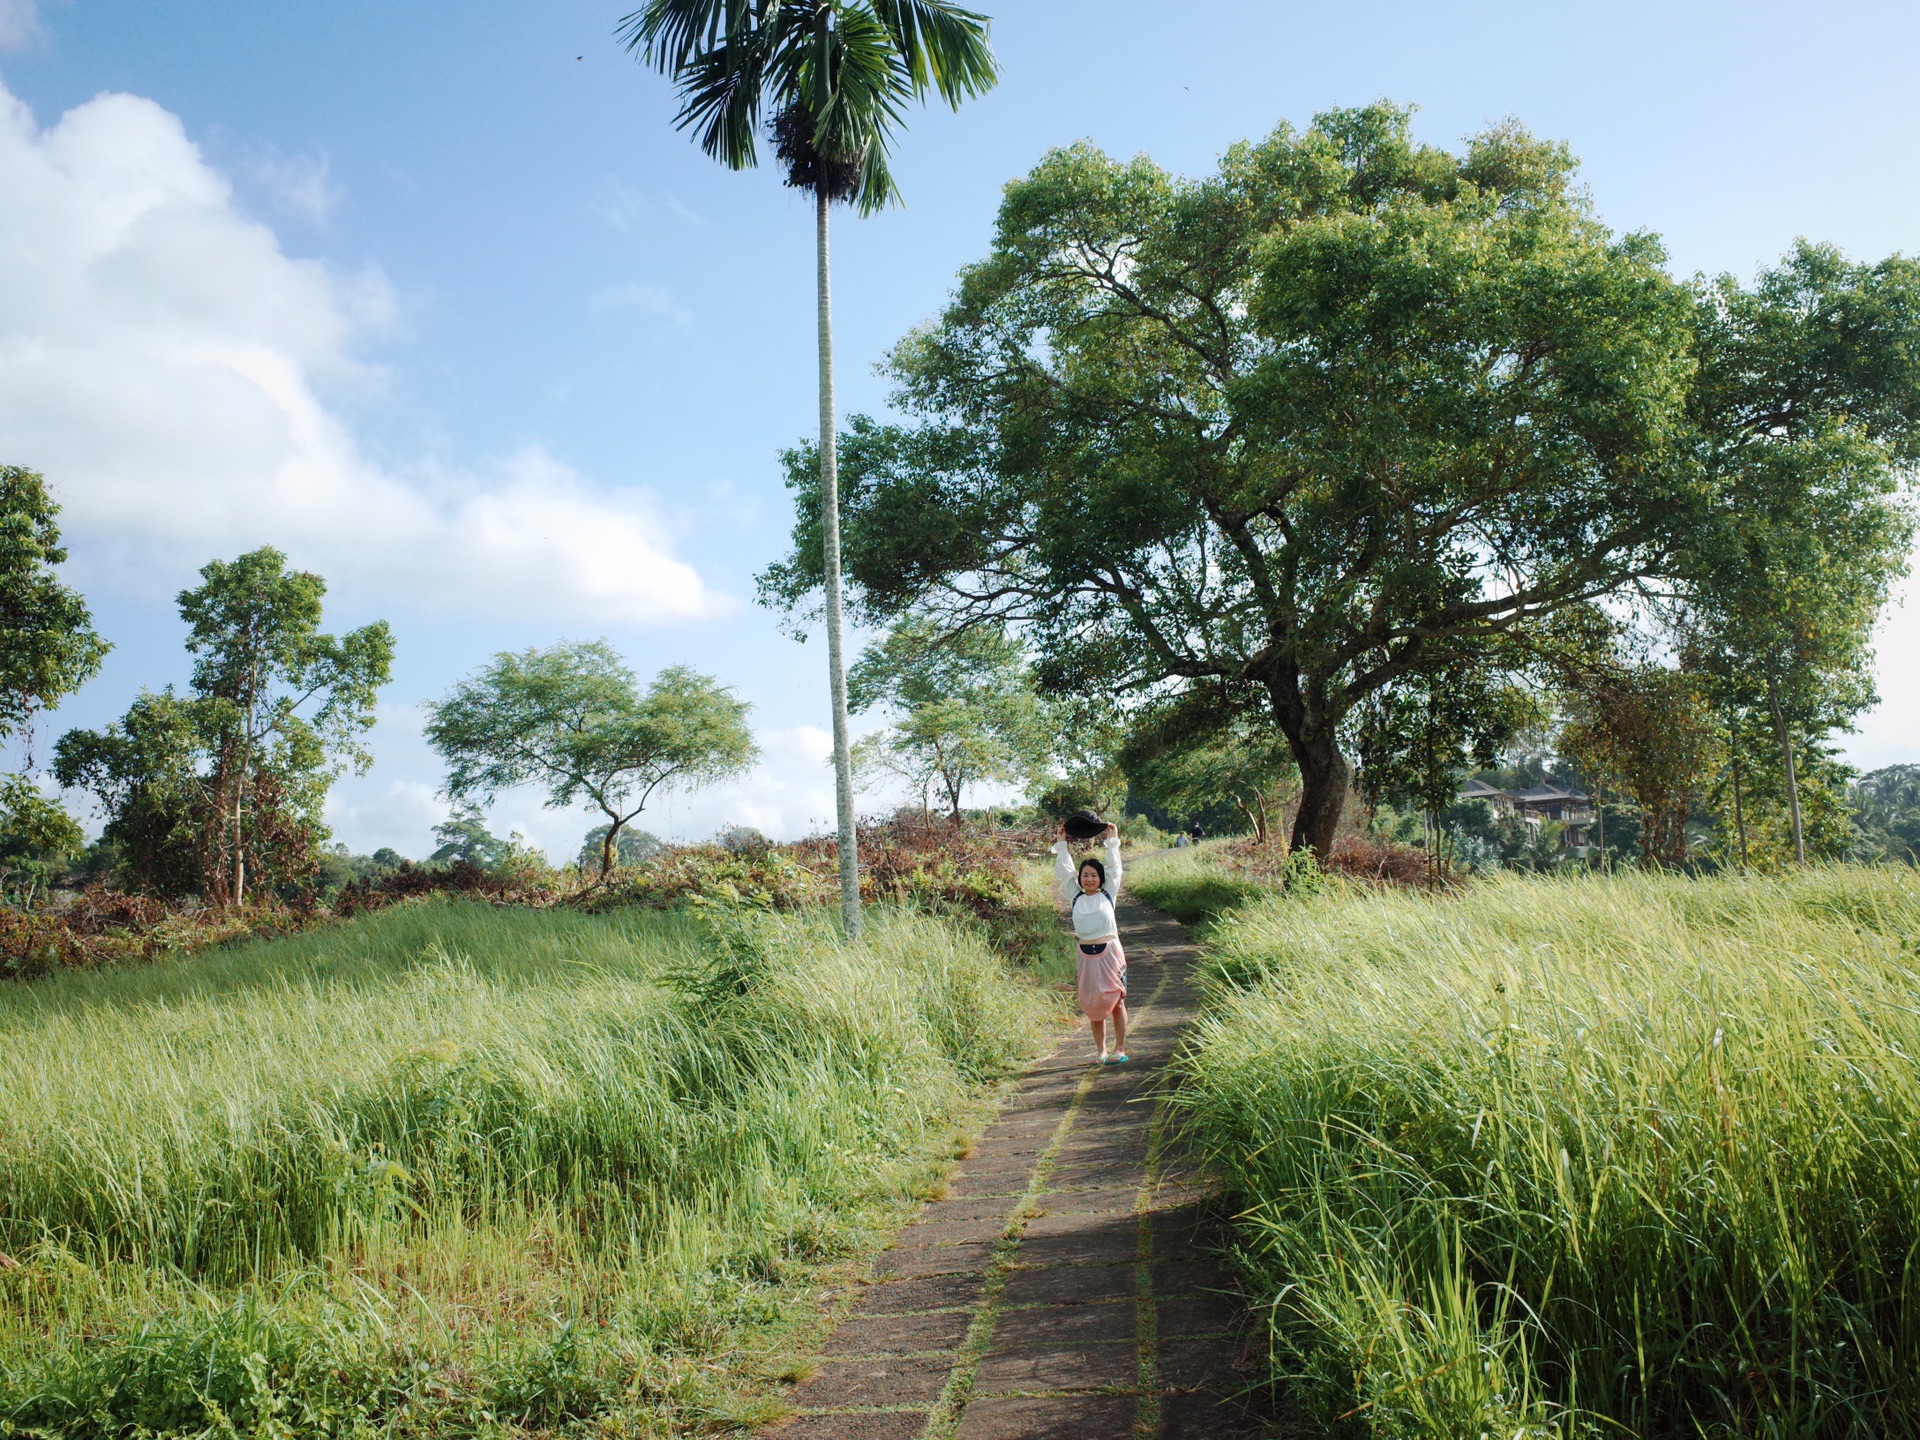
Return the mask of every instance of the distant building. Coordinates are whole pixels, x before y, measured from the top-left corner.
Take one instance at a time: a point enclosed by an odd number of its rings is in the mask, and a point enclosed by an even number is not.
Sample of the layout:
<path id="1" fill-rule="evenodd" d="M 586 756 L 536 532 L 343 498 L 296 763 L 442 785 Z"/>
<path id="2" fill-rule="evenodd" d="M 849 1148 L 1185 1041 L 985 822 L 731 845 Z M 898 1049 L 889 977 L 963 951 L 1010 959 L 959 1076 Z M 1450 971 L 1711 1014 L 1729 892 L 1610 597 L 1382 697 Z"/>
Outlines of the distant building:
<path id="1" fill-rule="evenodd" d="M 1590 796 L 1545 782 L 1523 790 L 1505 790 L 1473 778 L 1458 794 L 1460 801 L 1484 801 L 1497 813 L 1515 816 L 1536 835 L 1549 820 L 1564 826 L 1561 836 L 1563 846 L 1577 854 L 1585 854 L 1590 844 L 1588 830 L 1596 824 L 1597 816 Z"/>

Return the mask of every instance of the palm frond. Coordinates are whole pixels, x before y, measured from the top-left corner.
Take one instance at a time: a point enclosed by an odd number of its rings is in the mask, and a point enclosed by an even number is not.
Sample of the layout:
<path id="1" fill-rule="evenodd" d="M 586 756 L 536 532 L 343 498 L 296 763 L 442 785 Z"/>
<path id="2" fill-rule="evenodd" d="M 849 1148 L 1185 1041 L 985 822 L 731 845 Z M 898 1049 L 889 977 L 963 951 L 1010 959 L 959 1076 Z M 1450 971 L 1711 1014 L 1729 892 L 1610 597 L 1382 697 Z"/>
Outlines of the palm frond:
<path id="1" fill-rule="evenodd" d="M 886 28 L 902 56 L 916 96 L 923 93 L 929 83 L 943 99 L 956 108 L 964 98 L 982 93 L 997 83 L 998 71 L 988 40 L 988 17 L 945 0 L 871 0 L 872 10 L 878 22 Z"/>
<path id="2" fill-rule="evenodd" d="M 682 103 L 674 122 L 677 129 L 695 128 L 702 150 L 734 169 L 752 168 L 757 158 L 756 138 L 764 88 L 764 62 L 759 45 L 750 40 L 745 46 L 720 46 L 698 55 L 678 73 L 677 91 Z"/>

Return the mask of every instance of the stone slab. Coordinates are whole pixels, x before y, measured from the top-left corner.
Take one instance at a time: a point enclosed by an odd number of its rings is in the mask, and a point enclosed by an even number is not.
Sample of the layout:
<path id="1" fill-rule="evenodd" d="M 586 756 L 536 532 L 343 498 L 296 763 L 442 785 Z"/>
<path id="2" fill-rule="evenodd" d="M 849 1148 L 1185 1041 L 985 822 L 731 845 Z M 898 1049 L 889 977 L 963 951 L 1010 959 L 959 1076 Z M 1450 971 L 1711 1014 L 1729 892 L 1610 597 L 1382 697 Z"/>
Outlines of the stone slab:
<path id="1" fill-rule="evenodd" d="M 1133 1433 L 1137 1401 L 1128 1396 L 1073 1396 L 1035 1399 L 979 1400 L 968 1405 L 958 1428 L 956 1440 L 1124 1440 Z"/>
<path id="2" fill-rule="evenodd" d="M 930 1404 L 940 1396 L 952 1367 L 949 1356 L 933 1357 L 887 1357 L 863 1359 L 824 1360 L 816 1374 L 790 1391 L 788 1400 L 799 1409 Z"/>
<path id="3" fill-rule="evenodd" d="M 830 1356 L 869 1356 L 950 1351 L 960 1346 L 974 1317 L 970 1310 L 950 1310 L 918 1315 L 855 1316 L 841 1323 L 829 1338 L 825 1353 Z"/>
<path id="4" fill-rule="evenodd" d="M 1134 1338 L 1138 1331 L 1138 1307 L 1136 1301 L 1125 1299 L 1107 1303 L 1084 1303 L 1001 1310 L 988 1348 L 994 1352 L 1027 1349 L 1051 1349 L 1088 1342 L 1123 1342 Z"/>
<path id="5" fill-rule="evenodd" d="M 981 1273 L 959 1273 L 869 1284 L 860 1288 L 851 1312 L 856 1316 L 897 1315 L 973 1306 L 979 1298 L 985 1280 Z"/>
<path id="6" fill-rule="evenodd" d="M 1001 1304 L 1008 1305 L 1085 1303 L 1134 1297 L 1137 1292 L 1136 1269 L 1131 1264 L 1056 1267 L 1041 1269 L 1016 1270 L 1009 1276 L 1001 1295 Z"/>
<path id="7" fill-rule="evenodd" d="M 989 1354 L 980 1361 L 974 1380 L 974 1393 L 981 1396 L 1043 1392 L 1101 1390 L 1114 1391 L 1136 1388 L 1139 1374 L 1137 1345 L 1130 1340 L 1042 1350 L 1016 1350 Z"/>

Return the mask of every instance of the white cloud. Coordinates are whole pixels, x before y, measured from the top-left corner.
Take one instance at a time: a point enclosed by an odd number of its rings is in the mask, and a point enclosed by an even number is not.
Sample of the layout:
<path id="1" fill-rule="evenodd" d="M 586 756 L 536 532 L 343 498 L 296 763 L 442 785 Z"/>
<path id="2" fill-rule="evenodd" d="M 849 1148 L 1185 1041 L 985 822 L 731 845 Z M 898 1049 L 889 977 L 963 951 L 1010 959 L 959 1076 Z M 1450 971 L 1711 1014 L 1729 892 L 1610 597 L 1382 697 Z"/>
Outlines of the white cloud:
<path id="1" fill-rule="evenodd" d="M 365 584 L 377 599 L 467 615 L 593 615 L 609 623 L 652 624 L 709 616 L 729 608 L 673 550 L 671 537 L 645 491 L 601 489 L 540 450 L 528 450 L 470 475 L 425 465 L 397 472 L 370 462 L 315 390 L 315 379 L 370 377 L 353 345 L 392 320 L 395 297 L 377 272 L 352 275 L 283 254 L 273 232 L 236 211 L 230 184 L 207 164 L 177 118 L 147 99 L 109 93 L 76 108 L 43 132 L 22 103 L 0 91 L 0 458 L 43 470 L 66 507 L 63 523 L 74 541 L 112 549 L 126 564 L 200 562 L 210 554 L 272 543 L 343 584 Z"/>
<path id="2" fill-rule="evenodd" d="M 346 196 L 346 188 L 331 176 L 329 161 L 323 156 L 289 155 L 269 147 L 261 147 L 244 164 L 245 173 L 289 211 L 314 224 L 323 223 Z"/>

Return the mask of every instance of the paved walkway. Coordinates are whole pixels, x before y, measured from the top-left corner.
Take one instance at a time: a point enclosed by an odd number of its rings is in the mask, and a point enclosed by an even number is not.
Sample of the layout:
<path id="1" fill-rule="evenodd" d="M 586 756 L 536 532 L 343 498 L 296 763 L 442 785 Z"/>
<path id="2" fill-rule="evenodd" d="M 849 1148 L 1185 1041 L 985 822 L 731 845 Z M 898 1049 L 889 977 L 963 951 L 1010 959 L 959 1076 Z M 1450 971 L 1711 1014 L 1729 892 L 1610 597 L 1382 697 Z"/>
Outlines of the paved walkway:
<path id="1" fill-rule="evenodd" d="M 1216 1250 L 1218 1224 L 1205 1197 L 1153 1144 L 1165 1116 L 1156 1096 L 1166 1064 L 1193 1012 L 1192 946 L 1182 927 L 1162 914 L 1122 900 L 1133 1022 L 1127 1067 L 1093 1067 L 1084 1025 L 1053 1054 L 1033 1066 L 940 1200 L 929 1203 L 882 1256 L 828 1343 L 818 1370 L 789 1395 L 799 1414 L 777 1427 L 778 1440 L 1173 1440 L 1260 1435 L 1263 1419 L 1232 1398 L 1247 1384 Z"/>

